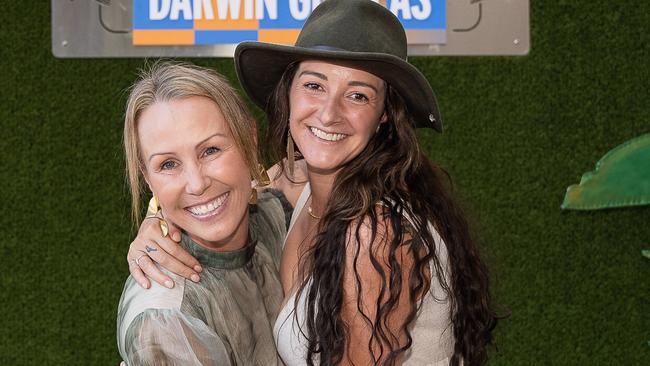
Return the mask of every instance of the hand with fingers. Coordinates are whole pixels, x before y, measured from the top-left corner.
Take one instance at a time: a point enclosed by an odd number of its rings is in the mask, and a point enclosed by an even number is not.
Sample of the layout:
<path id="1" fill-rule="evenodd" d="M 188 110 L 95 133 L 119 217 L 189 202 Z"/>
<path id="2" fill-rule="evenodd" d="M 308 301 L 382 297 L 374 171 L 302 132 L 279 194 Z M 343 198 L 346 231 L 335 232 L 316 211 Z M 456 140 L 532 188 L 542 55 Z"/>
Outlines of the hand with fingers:
<path id="1" fill-rule="evenodd" d="M 172 222 L 167 222 L 168 235 L 163 235 L 159 218 L 146 217 L 139 229 L 138 234 L 129 247 L 127 258 L 131 275 L 143 288 L 148 289 L 151 285 L 149 278 L 168 288 L 174 287 L 174 281 L 157 267 L 156 263 L 170 271 L 195 282 L 200 280 L 199 273 L 203 270 L 198 261 L 179 245 L 181 234 L 179 229 Z"/>

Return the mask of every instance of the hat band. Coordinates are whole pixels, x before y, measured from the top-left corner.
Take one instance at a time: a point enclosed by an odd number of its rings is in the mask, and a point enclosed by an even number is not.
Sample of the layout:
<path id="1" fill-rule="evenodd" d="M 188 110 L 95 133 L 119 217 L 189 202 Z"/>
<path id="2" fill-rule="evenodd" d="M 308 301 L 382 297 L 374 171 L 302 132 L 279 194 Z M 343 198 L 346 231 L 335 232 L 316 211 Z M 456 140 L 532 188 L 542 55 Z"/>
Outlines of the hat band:
<path id="1" fill-rule="evenodd" d="M 346 51 L 347 53 L 347 50 L 335 47 L 323 45 L 315 45 L 317 46 L 306 47 L 308 48 L 317 50 L 336 51 Z"/>

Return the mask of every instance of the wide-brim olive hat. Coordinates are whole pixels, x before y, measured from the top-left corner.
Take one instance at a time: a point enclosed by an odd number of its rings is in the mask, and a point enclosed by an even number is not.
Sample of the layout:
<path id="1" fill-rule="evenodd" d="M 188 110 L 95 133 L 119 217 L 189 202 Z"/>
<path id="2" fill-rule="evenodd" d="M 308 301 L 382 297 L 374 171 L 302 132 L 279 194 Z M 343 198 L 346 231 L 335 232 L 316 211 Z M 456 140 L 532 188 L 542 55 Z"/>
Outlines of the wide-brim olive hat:
<path id="1" fill-rule="evenodd" d="M 388 9 L 370 0 L 326 0 L 315 9 L 304 25 L 294 46 L 281 45 L 259 42 L 242 42 L 236 48 L 234 58 L 238 78 L 245 91 L 258 106 L 265 109 L 271 94 L 289 65 L 298 61 L 313 59 L 329 61 L 341 61 L 348 65 L 371 73 L 381 78 L 398 91 L 405 100 L 412 123 L 417 127 L 430 127 L 442 133 L 442 122 L 435 96 L 426 78 L 413 66 L 407 62 L 407 41 L 405 32 L 400 22 Z"/>

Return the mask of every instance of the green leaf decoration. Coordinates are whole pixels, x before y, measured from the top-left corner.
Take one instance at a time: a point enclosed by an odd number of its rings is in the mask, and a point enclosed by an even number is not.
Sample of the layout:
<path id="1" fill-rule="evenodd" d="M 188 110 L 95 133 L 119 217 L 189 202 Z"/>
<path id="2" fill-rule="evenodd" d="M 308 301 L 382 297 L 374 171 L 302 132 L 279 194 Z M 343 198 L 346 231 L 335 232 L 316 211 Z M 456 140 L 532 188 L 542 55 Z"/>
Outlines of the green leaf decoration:
<path id="1" fill-rule="evenodd" d="M 650 132 L 628 141 L 618 146 L 609 152 L 597 162 L 595 170 L 584 174 L 579 184 L 568 187 L 561 209 L 590 210 L 645 205 L 650 204 Z"/>
<path id="2" fill-rule="evenodd" d="M 650 259 L 650 249 L 646 249 L 641 251 L 643 256 L 649 259 Z"/>

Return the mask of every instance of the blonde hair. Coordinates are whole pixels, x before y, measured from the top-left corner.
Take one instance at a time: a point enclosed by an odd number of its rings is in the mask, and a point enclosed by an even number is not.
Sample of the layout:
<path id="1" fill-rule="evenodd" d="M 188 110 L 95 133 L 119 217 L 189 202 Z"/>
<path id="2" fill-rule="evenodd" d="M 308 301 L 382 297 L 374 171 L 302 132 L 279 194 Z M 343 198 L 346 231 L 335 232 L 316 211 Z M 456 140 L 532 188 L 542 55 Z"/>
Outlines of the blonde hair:
<path id="1" fill-rule="evenodd" d="M 225 78 L 213 70 L 183 63 L 158 62 L 141 71 L 138 79 L 131 88 L 126 108 L 124 128 L 124 144 L 126 164 L 126 172 L 132 201 L 131 214 L 134 224 L 139 225 L 140 219 L 141 201 L 145 189 L 143 172 L 145 168 L 140 153 L 137 131 L 137 123 L 142 112 L 157 102 L 164 102 L 194 96 L 207 97 L 217 105 L 221 112 L 233 138 L 235 144 L 241 153 L 250 170 L 253 179 L 259 179 L 257 141 L 257 132 L 255 122 L 241 98 Z"/>

